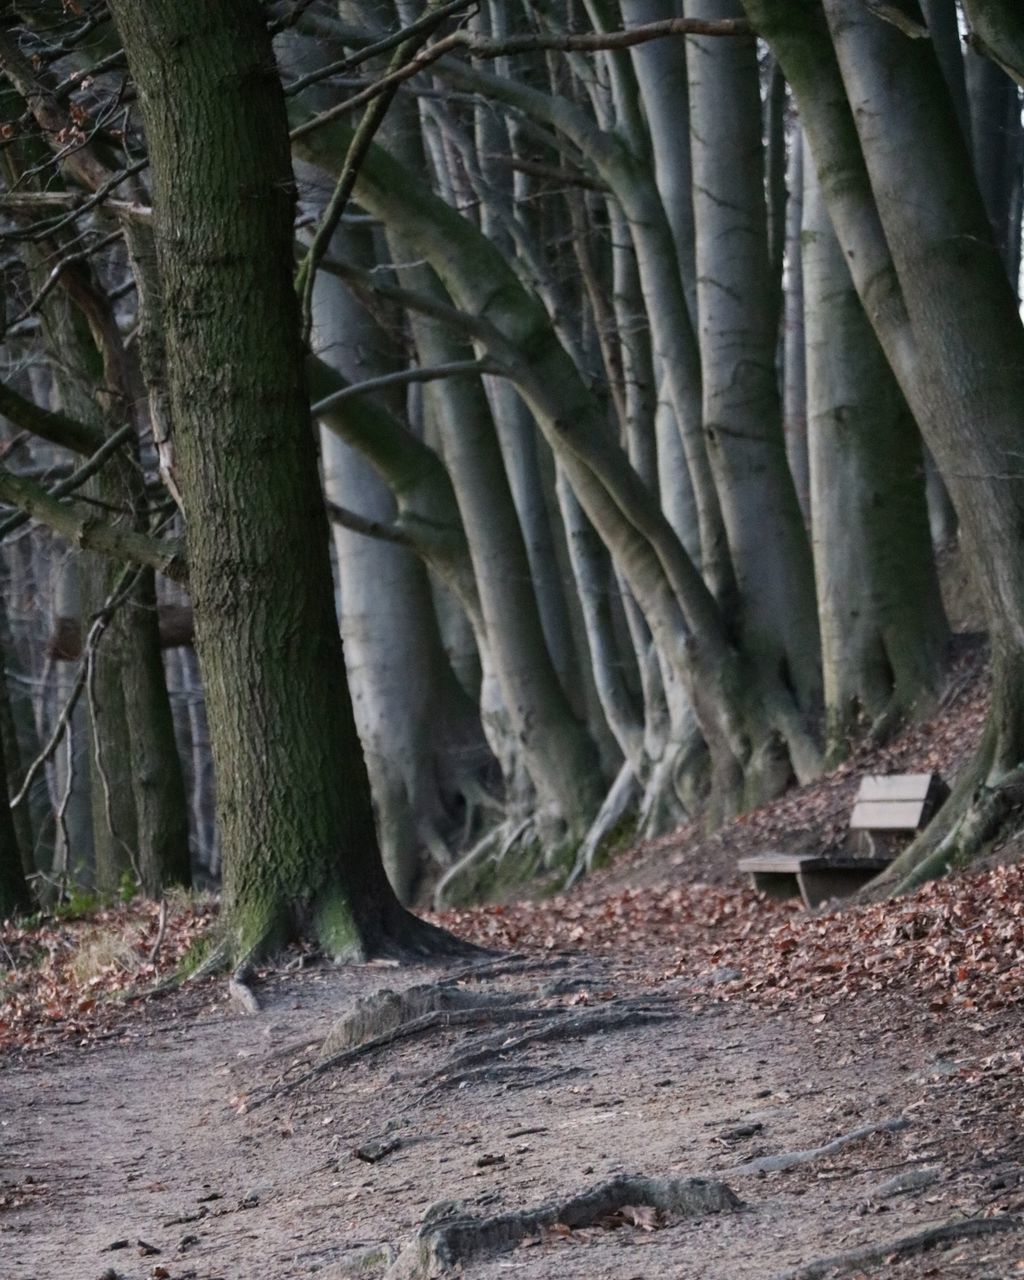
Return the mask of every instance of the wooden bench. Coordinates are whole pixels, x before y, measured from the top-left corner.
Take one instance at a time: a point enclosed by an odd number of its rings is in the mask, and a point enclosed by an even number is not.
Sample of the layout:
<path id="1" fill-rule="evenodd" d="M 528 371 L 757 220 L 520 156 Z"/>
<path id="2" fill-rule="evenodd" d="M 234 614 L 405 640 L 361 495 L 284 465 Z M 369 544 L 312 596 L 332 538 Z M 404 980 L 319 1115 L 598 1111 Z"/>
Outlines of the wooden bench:
<path id="1" fill-rule="evenodd" d="M 904 775 L 866 775 L 861 781 L 850 818 L 850 831 L 867 843 L 867 856 L 840 855 L 822 856 L 809 853 L 768 852 L 740 859 L 738 866 L 756 890 L 778 898 L 801 897 L 807 908 L 815 908 L 831 898 L 850 896 L 893 862 L 896 854 L 892 836 L 912 834 L 926 825 L 949 792 L 944 782 L 935 774 L 908 774 Z"/>
<path id="2" fill-rule="evenodd" d="M 800 896 L 807 908 L 814 908 L 834 897 L 849 896 L 866 884 L 893 861 L 888 857 L 832 857 L 809 854 L 791 854 L 778 852 L 761 854 L 741 859 L 738 864 L 740 871 L 748 875 L 755 890 L 773 897 L 786 898 Z"/>
<path id="3" fill-rule="evenodd" d="M 925 826 L 948 795 L 948 788 L 938 775 L 921 773 L 898 775 L 867 775 L 862 779 L 851 815 L 850 831 L 861 834 L 872 856 L 879 853 L 878 845 L 891 845 L 893 835 L 915 833 Z"/>

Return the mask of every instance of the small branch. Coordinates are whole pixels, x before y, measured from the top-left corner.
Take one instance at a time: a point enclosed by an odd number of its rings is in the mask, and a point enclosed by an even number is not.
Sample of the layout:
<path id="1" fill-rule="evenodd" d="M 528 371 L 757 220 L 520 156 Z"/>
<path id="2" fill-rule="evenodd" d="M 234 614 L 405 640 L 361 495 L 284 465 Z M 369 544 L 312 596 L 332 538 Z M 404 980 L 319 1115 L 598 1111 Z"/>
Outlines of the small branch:
<path id="1" fill-rule="evenodd" d="M 345 280 L 355 288 L 362 288 L 401 307 L 429 316 L 447 325 L 457 332 L 488 345 L 505 345 L 503 335 L 489 322 L 428 295 L 385 283 L 377 277 L 377 272 L 356 267 L 348 263 L 331 260 L 322 264 L 325 269 Z M 503 373 L 503 367 L 492 359 L 493 373 Z"/>
<path id="2" fill-rule="evenodd" d="M 71 210 L 82 213 L 87 202 L 94 199 L 74 190 L 61 191 L 19 191 L 0 194 L 0 212 L 9 212 L 15 215 L 29 213 L 35 214 L 49 210 Z M 127 200 L 110 199 L 106 202 L 105 209 L 121 217 L 144 223 L 152 221 L 152 207 Z M 47 219 L 45 235 L 53 224 Z M 5 233 L 5 238 L 11 238 L 10 233 Z"/>
<path id="3" fill-rule="evenodd" d="M 148 158 L 142 158 L 121 171 L 112 175 L 97 188 L 92 195 L 78 202 L 70 212 L 52 224 L 40 230 L 34 238 L 39 239 L 49 237 L 87 212 L 101 204 L 111 192 L 125 181 L 146 169 L 149 163 Z M 121 212 L 130 211 L 132 217 L 139 219 L 151 214 L 151 210 L 146 207 L 126 202 L 117 202 Z"/>
<path id="4" fill-rule="evenodd" d="M 58 101 L 63 101 L 79 88 L 83 87 L 82 82 L 93 78 L 109 70 L 127 67 L 126 55 L 122 49 L 117 49 L 88 68 L 73 72 L 63 81 L 57 84 L 53 90 L 54 98 Z"/>
<path id="5" fill-rule="evenodd" d="M 453 362 L 441 365 L 407 369 L 347 386 L 331 394 L 311 407 L 311 415 L 316 417 L 328 412 L 347 399 L 384 389 L 418 383 L 424 383 L 450 377 L 496 373 L 499 368 L 491 362 L 484 360 L 470 360 Z"/>
<path id="6" fill-rule="evenodd" d="M 122 232 L 119 228 L 111 232 L 89 247 L 62 257 L 52 269 L 44 283 L 20 314 L 12 321 L 12 325 L 17 325 L 34 314 L 60 281 L 62 274 L 74 265 L 88 260 L 118 242 L 122 237 Z"/>
<path id="7" fill-rule="evenodd" d="M 328 500 L 326 504 L 329 517 L 333 523 L 357 533 L 411 549 L 415 549 L 415 543 L 407 533 L 393 525 L 386 525 L 359 515 Z"/>
<path id="8" fill-rule="evenodd" d="M 929 31 L 927 26 L 915 20 L 895 4 L 886 2 L 886 0 L 866 0 L 867 6 L 875 16 L 893 25 L 905 35 L 913 39 L 929 38 Z"/>
<path id="9" fill-rule="evenodd" d="M 69 146 L 69 139 L 81 138 L 81 132 L 58 101 L 53 91 L 37 74 L 31 62 L 22 53 L 12 32 L 0 30 L 0 68 L 18 94 L 24 99 L 51 150 L 55 151 L 70 175 L 90 190 L 97 191 L 110 179 L 110 171 L 85 142 Z"/>
<path id="10" fill-rule="evenodd" d="M 408 39 L 425 30 L 428 34 L 437 27 L 437 20 L 478 5 L 478 0 L 453 0 L 440 10 L 435 10 L 400 30 L 367 45 L 358 51 L 324 67 L 318 68 L 284 86 L 285 96 L 292 96 L 313 84 L 350 70 L 375 56 L 388 52 Z"/>
<path id="11" fill-rule="evenodd" d="M 7 418 L 18 427 L 55 445 L 86 456 L 93 454 L 104 447 L 107 438 L 99 427 L 72 418 L 65 414 L 44 409 L 22 395 L 7 384 L 0 383 L 0 414 Z"/>
<path id="12" fill-rule="evenodd" d="M 0 499 L 4 499 L 50 527 L 80 548 L 99 552 L 114 559 L 151 567 L 174 581 L 187 582 L 187 568 L 183 545 L 176 540 L 164 540 L 130 529 L 119 528 L 78 507 L 57 501 L 40 485 L 0 468 Z"/>
<path id="13" fill-rule="evenodd" d="M 380 78 L 374 84 L 296 127 L 291 134 L 293 142 L 385 92 L 392 92 L 399 84 L 416 75 L 450 52 L 460 48 L 477 59 L 494 59 L 533 51 L 594 52 L 622 49 L 674 35 L 729 36 L 752 36 L 753 30 L 745 19 L 725 19 L 717 21 L 675 18 L 610 32 L 524 34 L 496 40 L 479 37 L 469 30 L 456 31 L 436 42 L 404 66 Z"/>
<path id="14" fill-rule="evenodd" d="M 56 499 L 68 496 L 99 471 L 108 460 L 134 433 L 134 425 L 126 424 L 113 434 L 107 442 L 80 468 L 71 475 L 48 491 L 51 498 Z M 0 523 L 0 541 L 30 521 L 32 517 L 23 511 Z"/>
<path id="15" fill-rule="evenodd" d="M 579 187 L 604 194 L 608 193 L 609 189 L 606 184 L 575 168 L 567 168 L 522 158 L 500 155 L 494 155 L 489 158 L 495 165 L 506 168 L 545 180 L 555 181 L 565 185 Z"/>
<path id="16" fill-rule="evenodd" d="M 370 102 L 351 140 L 334 190 L 314 235 L 308 252 L 298 271 L 296 283 L 301 302 L 301 336 L 304 347 L 308 345 L 312 328 L 313 293 L 319 263 L 325 255 L 354 189 L 360 170 L 397 90 L 399 82 L 386 75 L 384 81 L 390 81 Z M 392 61 L 392 76 L 406 66 L 429 37 L 443 22 L 452 4 L 429 14 L 427 19 L 418 24 L 419 29 L 399 44 Z M 455 7 L 462 7 L 460 0 Z"/>
<path id="17" fill-rule="evenodd" d="M 129 595 L 139 577 L 137 572 L 126 567 L 90 626 L 78 672 L 62 711 L 46 744 L 29 766 L 18 792 L 9 802 L 9 808 L 14 809 L 26 798 L 35 778 L 52 756 L 62 741 L 78 701 L 89 680 L 93 654 L 117 609 Z M 58 816 L 63 826 L 63 815 L 70 789 L 70 782 Z M 69 780 L 71 775 L 71 763 L 69 755 Z"/>

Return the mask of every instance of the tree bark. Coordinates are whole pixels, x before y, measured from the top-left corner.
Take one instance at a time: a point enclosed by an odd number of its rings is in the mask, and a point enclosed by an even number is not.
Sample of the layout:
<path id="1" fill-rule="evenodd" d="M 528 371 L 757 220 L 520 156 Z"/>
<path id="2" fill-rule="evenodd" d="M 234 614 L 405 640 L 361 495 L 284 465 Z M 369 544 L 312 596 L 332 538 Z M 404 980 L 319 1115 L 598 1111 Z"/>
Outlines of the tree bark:
<path id="1" fill-rule="evenodd" d="M 798 705 L 812 718 L 820 711 L 820 654 L 810 548 L 785 453 L 776 371 L 777 297 L 769 263 L 757 55 L 755 39 L 717 40 L 692 36 L 687 42 L 703 398 L 703 422 L 738 586 L 740 644 L 764 671 L 777 675 L 794 690 Z M 739 0 L 687 0 L 687 18 L 715 20 L 740 16 Z"/>
<path id="2" fill-rule="evenodd" d="M 971 28 L 971 34 L 978 47 L 1020 85 L 1024 88 L 1024 15 L 1015 0 L 964 0 L 964 9 Z"/>
<path id="3" fill-rule="evenodd" d="M 1024 758 L 1024 731 L 1019 682 L 1024 633 L 1024 493 L 1020 478 L 1019 447 L 1024 385 L 1024 330 L 978 189 L 963 179 L 970 163 L 934 53 L 927 41 L 911 40 L 849 0 L 825 0 L 825 9 L 886 240 L 892 254 L 918 358 L 925 413 L 922 423 L 951 492 L 985 604 L 993 654 L 993 699 L 987 736 L 968 791 L 959 790 L 937 824 L 895 864 L 893 877 L 916 867 L 933 871 L 974 853 L 1002 818 L 1012 800 Z M 867 121 L 886 117 L 887 129 L 876 132 Z"/>
<path id="4" fill-rule="evenodd" d="M 920 435 L 857 296 L 824 203 L 813 165 L 809 167 L 804 205 L 803 256 L 807 338 L 808 406 L 815 562 L 822 640 L 828 750 L 833 761 L 840 760 L 865 733 L 882 740 L 908 715 L 922 716 L 934 708 L 947 635 L 927 515 Z"/>
<path id="5" fill-rule="evenodd" d="M 242 961 L 311 932 L 332 956 L 436 943 L 436 932 L 403 912 L 386 881 L 377 847 L 366 771 L 356 735 L 333 599 L 327 527 L 305 385 L 298 304 L 291 280 L 294 199 L 284 103 L 262 6 L 254 0 L 183 3 L 179 0 L 113 0 L 111 6 L 142 103 L 153 175 L 157 249 L 166 320 L 167 379 L 189 552 L 197 647 L 204 676 L 225 866 L 225 917 L 232 956 Z"/>

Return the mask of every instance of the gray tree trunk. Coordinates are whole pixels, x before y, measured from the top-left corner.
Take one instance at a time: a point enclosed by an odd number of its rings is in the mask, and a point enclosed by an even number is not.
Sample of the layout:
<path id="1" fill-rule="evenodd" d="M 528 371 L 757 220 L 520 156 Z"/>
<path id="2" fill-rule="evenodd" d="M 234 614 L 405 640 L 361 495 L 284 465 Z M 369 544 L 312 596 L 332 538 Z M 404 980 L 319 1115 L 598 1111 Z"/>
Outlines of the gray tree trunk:
<path id="1" fill-rule="evenodd" d="M 697 252 L 699 335 L 703 375 L 704 424 L 739 591 L 742 646 L 765 671 L 781 672 L 807 715 L 815 715 L 820 705 L 820 656 L 810 549 L 785 451 L 776 373 L 777 313 L 768 252 L 758 69 L 754 39 L 691 38 L 687 39 Z M 742 16 L 738 0 L 688 0 L 685 13 L 691 18 L 716 19 Z"/>
<path id="2" fill-rule="evenodd" d="M 833 761 L 842 758 L 865 732 L 883 738 L 907 715 L 923 716 L 934 708 L 947 636 L 927 516 L 920 436 L 856 293 L 824 203 L 813 166 L 809 164 L 804 209 L 803 253 L 806 312 L 811 496 L 829 752 Z"/>

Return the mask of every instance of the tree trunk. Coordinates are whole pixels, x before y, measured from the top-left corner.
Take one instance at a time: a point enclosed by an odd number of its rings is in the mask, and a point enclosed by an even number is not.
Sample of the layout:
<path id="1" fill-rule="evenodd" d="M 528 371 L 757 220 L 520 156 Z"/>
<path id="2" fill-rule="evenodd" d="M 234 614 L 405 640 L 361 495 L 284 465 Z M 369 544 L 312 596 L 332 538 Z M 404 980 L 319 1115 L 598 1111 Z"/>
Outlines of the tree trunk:
<path id="1" fill-rule="evenodd" d="M 964 0 L 964 9 L 971 28 L 971 37 L 982 52 L 993 60 L 1020 85 L 1024 88 L 1024 18 L 1017 0 Z"/>
<path id="2" fill-rule="evenodd" d="M 201 5 L 171 0 L 113 0 L 111 5 L 143 107 L 154 186 L 157 250 L 166 319 L 167 380 L 184 512 L 198 652 L 204 676 L 225 864 L 225 918 L 232 957 L 243 961 L 309 932 L 335 957 L 437 942 L 437 932 L 406 914 L 393 895 L 380 864 L 366 772 L 356 734 L 333 598 L 326 523 L 304 377 L 299 310 L 291 276 L 294 199 L 284 102 L 262 7 L 256 0 L 219 0 Z"/>
<path id="3" fill-rule="evenodd" d="M 1024 760 L 1024 731 L 1019 686 L 1024 630 L 1024 492 L 1020 479 L 1019 450 L 1024 399 L 1024 331 L 980 195 L 964 177 L 970 165 L 934 53 L 927 41 L 910 40 L 851 0 L 825 0 L 825 7 L 886 240 L 892 254 L 919 362 L 922 395 L 928 409 L 922 423 L 951 491 L 985 604 L 993 654 L 993 697 L 988 734 L 967 790 L 959 789 L 937 824 L 898 861 L 892 873 L 932 871 L 971 854 L 989 837 L 1013 801 Z M 876 132 L 867 121 L 885 116 L 888 128 Z"/>
<path id="4" fill-rule="evenodd" d="M 31 910 L 32 898 L 25 875 L 21 852 L 10 807 L 7 779 L 6 751 L 9 745 L 5 733 L 0 732 L 0 923 L 20 912 Z M 6 700 L 6 693 L 4 689 L 0 694 Z"/>
<path id="5" fill-rule="evenodd" d="M 475 709 L 453 674 L 442 645 L 424 564 L 408 549 L 334 525 L 334 536 L 341 604 L 341 625 L 356 720 L 370 778 L 382 856 L 391 885 L 402 902 L 411 903 L 430 859 L 446 869 L 457 849 L 460 822 L 472 809 L 471 795 L 478 790 L 490 758 Z M 385 373 L 384 336 L 339 282 L 322 275 L 314 293 L 314 341 L 326 360 L 354 379 Z M 395 500 L 369 463 L 324 427 L 321 440 L 325 492 L 333 503 L 386 525 L 394 522 Z M 346 256 L 359 258 L 361 246 L 349 240 Z"/>
<path id="6" fill-rule="evenodd" d="M 703 420 L 739 591 L 741 644 L 753 661 L 794 690 L 798 705 L 812 718 L 820 709 L 820 656 L 810 549 L 785 452 L 776 372 L 777 300 L 768 254 L 761 120 L 756 43 L 753 38 L 721 39 L 694 36 L 687 41 L 697 254 L 699 333 L 704 392 Z M 687 0 L 687 17 L 710 20 L 742 16 L 739 0 Z"/>
<path id="7" fill-rule="evenodd" d="M 843 758 L 866 731 L 877 741 L 887 736 L 906 715 L 922 716 L 934 708 L 947 636 L 927 516 L 920 436 L 856 293 L 812 168 L 809 164 L 804 207 L 803 254 L 807 336 L 808 406 L 815 561 L 822 640 L 828 750 L 833 762 Z"/>
<path id="8" fill-rule="evenodd" d="M 785 282 L 783 302 L 783 419 L 787 458 L 805 523 L 810 524 L 810 500 L 804 312 L 804 288 L 801 240 L 803 224 L 804 170 L 804 148 L 802 130 L 797 122 L 791 130 L 787 175 Z"/>
<path id="9" fill-rule="evenodd" d="M 995 239 L 1015 289 L 1018 281 L 1011 274 L 1012 264 L 1019 261 L 1020 222 L 1014 220 L 1016 188 L 1019 180 L 1020 161 L 1021 109 L 1019 89 L 994 62 L 974 51 L 967 51 L 967 81 L 970 107 L 971 145 L 978 183 Z"/>

